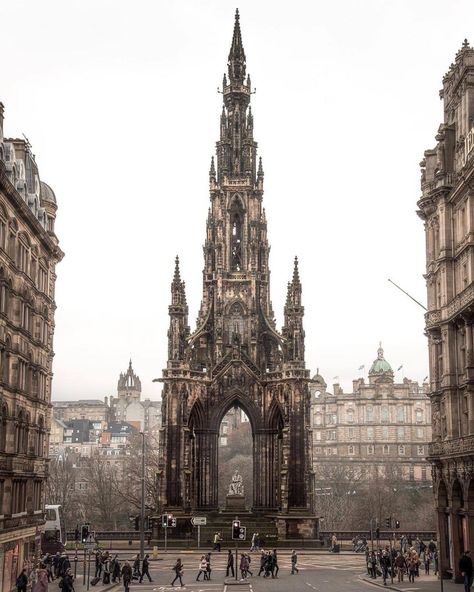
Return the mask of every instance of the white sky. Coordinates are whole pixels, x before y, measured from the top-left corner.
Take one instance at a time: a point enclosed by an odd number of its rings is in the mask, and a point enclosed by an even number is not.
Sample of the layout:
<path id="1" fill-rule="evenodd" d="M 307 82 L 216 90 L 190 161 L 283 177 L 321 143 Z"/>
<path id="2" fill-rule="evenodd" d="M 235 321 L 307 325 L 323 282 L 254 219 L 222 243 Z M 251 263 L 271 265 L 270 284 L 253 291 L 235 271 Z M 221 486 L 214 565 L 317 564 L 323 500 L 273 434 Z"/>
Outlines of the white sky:
<path id="1" fill-rule="evenodd" d="M 29 136 L 43 179 L 55 189 L 59 206 L 56 230 L 66 257 L 58 267 L 53 398 L 93 398 L 114 394 L 119 372 L 126 369 L 130 355 L 146 396 L 157 398 L 162 387 L 151 380 L 161 375 L 167 356 L 168 303 L 175 255 L 180 254 L 182 277 L 186 280 L 191 324 L 193 328 L 201 296 L 202 248 L 208 206 L 208 168 L 218 135 L 222 97 L 216 91 L 227 65 L 236 1 L 154 0 L 4 0 L 0 3 L 1 47 L 0 99 L 6 106 L 6 136 Z M 415 213 L 423 151 L 435 144 L 434 137 L 442 119 L 441 80 L 466 36 L 474 42 L 474 3 L 470 0 L 315 1 L 239 0 L 247 69 L 258 92 L 251 98 L 257 138 L 265 169 L 265 203 L 271 247 L 272 297 L 279 327 L 294 254 L 299 256 L 305 310 L 306 360 L 313 374 L 318 366 L 329 385 L 337 375 L 347 391 L 353 378 L 368 371 L 381 339 L 387 360 L 405 376 L 421 381 L 428 373 L 423 310 L 387 282 L 388 276 L 425 303 L 423 224 Z"/>

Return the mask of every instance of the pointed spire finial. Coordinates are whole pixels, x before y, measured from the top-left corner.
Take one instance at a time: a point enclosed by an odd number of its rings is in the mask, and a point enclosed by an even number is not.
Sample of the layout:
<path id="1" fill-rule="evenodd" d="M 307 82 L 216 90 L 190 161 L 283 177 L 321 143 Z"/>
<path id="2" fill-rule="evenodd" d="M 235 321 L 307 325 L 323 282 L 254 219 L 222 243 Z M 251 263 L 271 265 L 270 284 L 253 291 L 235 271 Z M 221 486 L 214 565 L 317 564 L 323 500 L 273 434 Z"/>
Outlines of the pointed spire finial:
<path id="1" fill-rule="evenodd" d="M 175 268 L 173 281 L 175 282 L 179 282 L 181 281 L 180 276 L 179 259 L 178 254 L 175 259 Z"/>
<path id="2" fill-rule="evenodd" d="M 214 156 L 212 156 L 211 159 L 211 164 L 209 172 L 209 175 L 211 178 L 215 178 L 216 174 L 214 159 Z"/>
<path id="3" fill-rule="evenodd" d="M 246 61 L 245 54 L 243 47 L 240 26 L 240 15 L 237 7 L 235 15 L 235 19 L 232 43 L 228 59 L 228 70 L 230 81 L 232 83 L 243 84 L 246 69 L 245 62 Z"/>
<path id="4" fill-rule="evenodd" d="M 293 281 L 294 285 L 296 283 L 299 283 L 300 280 L 299 275 L 298 264 L 298 260 L 297 256 L 295 256 L 294 261 Z"/>
<path id="5" fill-rule="evenodd" d="M 264 174 L 262 163 L 262 158 L 260 155 L 259 159 L 259 163 L 258 170 L 257 174 L 259 178 L 263 178 Z"/>

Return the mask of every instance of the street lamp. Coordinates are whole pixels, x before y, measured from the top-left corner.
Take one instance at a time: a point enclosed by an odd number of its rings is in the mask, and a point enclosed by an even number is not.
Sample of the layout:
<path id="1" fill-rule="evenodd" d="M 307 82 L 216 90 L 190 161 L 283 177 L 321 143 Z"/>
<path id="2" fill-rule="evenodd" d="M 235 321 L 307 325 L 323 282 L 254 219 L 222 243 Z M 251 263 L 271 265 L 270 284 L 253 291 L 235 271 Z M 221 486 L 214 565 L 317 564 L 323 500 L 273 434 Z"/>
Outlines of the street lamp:
<path id="1" fill-rule="evenodd" d="M 140 432 L 142 439 L 142 450 L 141 485 L 141 498 L 140 521 L 140 555 L 143 562 L 144 556 L 144 529 L 145 499 L 145 432 Z"/>

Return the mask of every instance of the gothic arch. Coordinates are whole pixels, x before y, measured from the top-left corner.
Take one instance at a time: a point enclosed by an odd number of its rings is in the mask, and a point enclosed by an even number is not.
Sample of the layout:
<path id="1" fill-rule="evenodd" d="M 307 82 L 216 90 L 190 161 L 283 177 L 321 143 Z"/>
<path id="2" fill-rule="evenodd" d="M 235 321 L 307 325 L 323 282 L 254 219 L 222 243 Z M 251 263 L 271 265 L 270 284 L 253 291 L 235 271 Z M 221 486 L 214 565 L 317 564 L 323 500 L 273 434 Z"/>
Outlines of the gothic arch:
<path id="1" fill-rule="evenodd" d="M 230 409 L 235 405 L 239 406 L 246 414 L 249 418 L 252 430 L 252 434 L 262 426 L 262 421 L 259 409 L 250 397 L 240 389 L 237 388 L 232 390 L 220 401 L 218 406 L 215 407 L 210 417 L 209 424 L 210 429 L 218 431 L 223 418 Z"/>

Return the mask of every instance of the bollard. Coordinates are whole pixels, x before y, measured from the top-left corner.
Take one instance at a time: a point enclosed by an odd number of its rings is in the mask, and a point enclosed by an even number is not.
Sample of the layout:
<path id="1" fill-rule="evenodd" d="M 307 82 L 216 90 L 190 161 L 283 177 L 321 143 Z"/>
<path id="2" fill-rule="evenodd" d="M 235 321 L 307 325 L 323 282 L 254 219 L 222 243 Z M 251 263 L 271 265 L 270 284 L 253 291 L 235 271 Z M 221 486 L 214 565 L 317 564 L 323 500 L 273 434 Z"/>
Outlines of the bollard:
<path id="1" fill-rule="evenodd" d="M 153 546 L 153 559 L 155 559 L 155 561 L 158 557 L 158 548 L 157 546 Z"/>

